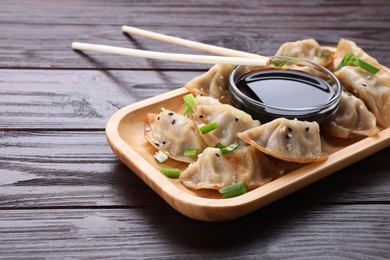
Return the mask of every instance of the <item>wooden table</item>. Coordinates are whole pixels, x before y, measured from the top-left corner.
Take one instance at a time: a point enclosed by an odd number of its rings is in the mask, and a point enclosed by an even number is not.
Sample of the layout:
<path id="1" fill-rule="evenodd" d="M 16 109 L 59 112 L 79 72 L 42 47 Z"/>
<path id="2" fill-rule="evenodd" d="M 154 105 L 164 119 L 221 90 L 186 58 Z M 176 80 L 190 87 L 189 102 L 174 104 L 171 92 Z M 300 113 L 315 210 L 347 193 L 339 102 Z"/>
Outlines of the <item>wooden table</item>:
<path id="1" fill-rule="evenodd" d="M 323 45 L 335 45 L 340 38 L 347 38 L 356 42 L 384 65 L 390 66 L 390 2 L 373 0 L 361 1 L 215 1 L 204 0 L 190 1 L 30 1 L 6 0 L 1 2 L 0 17 L 0 253 L 0 258 L 59 258 L 116 259 L 165 258 L 169 259 L 198 258 L 206 259 L 243 257 L 247 258 L 300 259 L 326 258 L 373 259 L 390 258 L 390 148 L 385 149 L 297 192 L 237 220 L 217 223 L 195 221 L 175 211 L 116 158 L 107 143 L 104 132 L 106 121 L 119 109 L 135 102 L 181 87 L 184 83 L 207 70 L 210 66 L 197 64 L 168 62 L 93 53 L 81 54 L 71 50 L 71 41 L 79 41 L 170 52 L 195 53 L 199 52 L 135 36 L 129 37 L 121 33 L 120 27 L 125 24 L 202 42 L 272 56 L 283 42 L 315 37 Z"/>

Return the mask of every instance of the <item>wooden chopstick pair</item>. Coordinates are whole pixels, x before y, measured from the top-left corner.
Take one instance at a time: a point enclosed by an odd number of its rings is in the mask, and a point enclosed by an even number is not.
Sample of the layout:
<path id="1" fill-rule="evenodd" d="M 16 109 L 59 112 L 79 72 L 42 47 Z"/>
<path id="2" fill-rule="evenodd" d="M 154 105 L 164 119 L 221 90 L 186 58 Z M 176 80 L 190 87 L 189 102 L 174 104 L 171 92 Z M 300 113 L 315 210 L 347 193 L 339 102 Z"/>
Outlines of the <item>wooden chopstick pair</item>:
<path id="1" fill-rule="evenodd" d="M 163 52 L 149 51 L 111 46 L 105 45 L 75 42 L 72 43 L 72 48 L 76 50 L 85 51 L 93 51 L 105 53 L 123 55 L 140 57 L 152 59 L 157 59 L 174 61 L 198 63 L 215 64 L 251 65 L 254 66 L 264 66 L 270 63 L 270 58 L 255 54 L 235 50 L 192 41 L 157 33 L 128 26 L 122 26 L 122 31 L 129 34 L 134 34 L 161 41 L 204 51 L 221 55 L 223 56 L 198 55 L 169 53 Z"/>

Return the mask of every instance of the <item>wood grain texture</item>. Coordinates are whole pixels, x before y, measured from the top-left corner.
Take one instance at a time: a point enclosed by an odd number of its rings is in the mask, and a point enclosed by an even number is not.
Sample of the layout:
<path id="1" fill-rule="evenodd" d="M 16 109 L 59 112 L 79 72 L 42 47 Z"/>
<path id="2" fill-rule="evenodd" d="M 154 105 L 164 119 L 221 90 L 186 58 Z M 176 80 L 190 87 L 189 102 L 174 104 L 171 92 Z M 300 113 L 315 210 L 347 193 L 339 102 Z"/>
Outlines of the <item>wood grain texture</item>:
<path id="1" fill-rule="evenodd" d="M 390 252 L 388 248 L 390 219 L 388 213 L 390 209 L 389 204 L 379 208 L 374 205 L 330 205 L 325 207 L 316 205 L 286 205 L 280 202 L 236 221 L 220 223 L 207 223 L 194 221 L 181 215 L 173 214 L 172 209 L 167 208 L 117 209 L 79 209 L 27 210 L 14 210 L 0 211 L 2 218 L 0 225 L 0 250 L 3 258 L 28 258 L 32 255 L 36 258 L 50 258 L 58 256 L 62 258 L 115 259 L 192 259 L 196 258 L 207 259 L 233 259 L 237 257 L 243 258 L 268 259 L 292 258 L 297 259 L 332 258 L 361 259 L 385 259 L 390 257 Z"/>
<path id="2" fill-rule="evenodd" d="M 87 68 L 92 69 L 96 68 L 117 69 L 145 69 L 154 70 L 163 68 L 180 70 L 187 69 L 207 69 L 208 65 L 150 60 L 141 58 L 86 52 L 82 54 L 71 50 L 71 42 L 77 41 L 156 51 L 196 54 L 204 54 L 205 53 L 169 44 L 162 43 L 136 36 L 131 38 L 121 33 L 121 23 L 115 26 L 55 25 L 29 25 L 29 30 L 22 24 L 11 24 L 1 29 L 7 37 L 0 37 L 0 68 L 44 68 L 48 69 L 69 68 Z M 304 28 L 297 26 L 288 30 L 284 28 L 242 28 L 238 29 L 226 27 L 210 27 L 206 28 L 196 27 L 192 28 L 172 27 L 142 26 L 142 28 L 170 35 L 228 48 L 265 55 L 274 55 L 283 42 L 314 38 L 322 45 L 335 46 L 341 38 L 346 38 L 356 42 L 371 55 L 375 57 L 386 66 L 390 66 L 390 62 L 385 54 L 390 51 L 390 47 L 385 43 L 390 36 L 390 32 L 378 26 L 374 28 L 367 28 L 364 32 L 340 28 L 334 29 L 323 28 L 319 30 L 315 28 Z M 32 41 L 34 44 L 28 45 L 24 43 Z"/>
<path id="3" fill-rule="evenodd" d="M 136 102 L 183 86 L 188 81 L 204 72 L 158 71 L 119 71 L 99 70 L 94 71 L 76 70 L 72 71 L 66 70 L 0 70 L 0 129 L 22 128 L 79 129 L 95 128 L 103 130 L 109 118 L 119 109 Z"/>
<path id="4" fill-rule="evenodd" d="M 2 36 L 0 40 L 0 68 L 91 68 L 152 69 L 188 69 L 199 68 L 203 69 L 208 66 L 173 62 L 151 61 L 143 59 L 91 53 L 84 57 L 70 49 L 71 42 L 78 41 L 168 52 L 194 52 L 185 48 L 164 44 L 140 37 L 127 37 L 121 33 L 121 26 L 125 24 L 219 46 L 267 55 L 273 55 L 283 42 L 315 37 L 321 44 L 335 45 L 341 37 L 355 41 L 386 66 L 390 66 L 390 62 L 385 54 L 390 50 L 386 40 L 390 38 L 390 32 L 387 28 L 389 23 L 390 4 L 385 1 L 307 1 L 291 3 L 290 1 L 246 1 L 245 5 L 228 1 L 219 1 L 213 4 L 206 1 L 166 2 L 150 1 L 110 1 L 109 5 L 106 1 L 82 2 L 49 2 L 41 1 L 5 1 L 2 5 L 2 13 L 0 20 Z M 87 57 L 99 60 L 98 64 L 91 64 Z"/>

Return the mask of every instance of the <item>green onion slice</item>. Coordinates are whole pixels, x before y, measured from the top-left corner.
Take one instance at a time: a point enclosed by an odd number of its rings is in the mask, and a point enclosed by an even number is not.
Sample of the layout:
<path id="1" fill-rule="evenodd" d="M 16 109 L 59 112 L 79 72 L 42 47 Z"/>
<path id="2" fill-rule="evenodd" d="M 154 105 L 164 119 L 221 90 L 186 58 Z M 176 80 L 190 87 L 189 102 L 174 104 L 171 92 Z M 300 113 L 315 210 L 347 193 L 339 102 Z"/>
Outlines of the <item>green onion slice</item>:
<path id="1" fill-rule="evenodd" d="M 220 150 L 223 155 L 231 152 L 238 148 L 241 145 L 238 143 L 234 143 L 226 147 L 220 148 Z"/>
<path id="2" fill-rule="evenodd" d="M 154 158 L 160 163 L 164 163 L 168 158 L 168 154 L 167 156 L 164 152 L 160 151 L 158 151 L 154 154 Z"/>
<path id="3" fill-rule="evenodd" d="M 180 175 L 180 169 L 176 168 L 161 168 L 160 171 L 165 175 L 170 178 L 178 178 Z"/>
<path id="4" fill-rule="evenodd" d="M 220 149 L 225 148 L 225 146 L 223 144 L 219 143 L 218 142 L 215 146 L 215 148 L 219 148 Z"/>
<path id="5" fill-rule="evenodd" d="M 365 70 L 374 75 L 379 71 L 379 69 L 366 62 L 360 59 L 356 58 L 352 60 L 352 63 L 361 68 Z"/>
<path id="6" fill-rule="evenodd" d="M 351 53 L 347 53 L 343 58 L 342 60 L 335 70 L 335 72 L 341 69 L 342 67 L 347 66 L 349 65 L 354 57 L 354 54 Z"/>
<path id="7" fill-rule="evenodd" d="M 219 194 L 220 192 L 223 196 L 223 198 L 230 198 L 238 196 L 246 193 L 247 191 L 244 184 L 245 184 L 244 181 L 241 181 L 234 183 L 219 190 Z"/>
<path id="8" fill-rule="evenodd" d="M 218 128 L 219 127 L 217 123 L 216 122 L 212 122 L 210 123 L 205 125 L 199 128 L 199 130 L 200 130 L 202 134 L 205 134 L 210 132 Z"/>
<path id="9" fill-rule="evenodd" d="M 295 61 L 291 59 L 287 59 L 288 58 L 284 59 L 272 59 L 272 63 L 274 66 L 284 68 L 286 65 L 287 67 L 288 68 L 287 64 L 294 62 Z"/>
<path id="10" fill-rule="evenodd" d="M 197 156 L 198 152 L 198 149 L 194 148 L 187 148 L 189 149 L 185 149 L 184 154 L 184 156 L 194 157 Z"/>
<path id="11" fill-rule="evenodd" d="M 192 105 L 195 103 L 196 105 L 196 101 L 195 98 L 192 94 L 188 94 L 184 96 L 183 95 L 183 99 L 186 105 L 186 107 L 184 109 L 183 114 L 185 115 L 190 112 L 191 114 L 193 111 Z"/>
<path id="12" fill-rule="evenodd" d="M 379 69 L 364 61 L 360 59 L 355 57 L 355 55 L 351 53 L 347 53 L 342 60 L 335 70 L 335 72 L 341 69 L 342 67 L 351 65 L 352 64 L 353 64 L 361 68 L 374 75 L 379 71 Z"/>

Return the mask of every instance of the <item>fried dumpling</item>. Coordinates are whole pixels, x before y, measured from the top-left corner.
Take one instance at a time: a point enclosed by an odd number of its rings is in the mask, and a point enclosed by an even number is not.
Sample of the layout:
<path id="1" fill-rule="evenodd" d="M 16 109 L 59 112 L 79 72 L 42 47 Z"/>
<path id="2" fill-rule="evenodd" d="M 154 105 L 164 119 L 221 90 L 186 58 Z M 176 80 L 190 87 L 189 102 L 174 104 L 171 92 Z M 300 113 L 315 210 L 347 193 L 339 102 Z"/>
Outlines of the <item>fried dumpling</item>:
<path id="1" fill-rule="evenodd" d="M 194 120 L 199 128 L 212 122 L 217 122 L 218 128 L 201 136 L 207 145 L 213 147 L 218 143 L 220 143 L 226 146 L 238 142 L 245 145 L 237 136 L 238 133 L 260 125 L 259 120 L 253 120 L 250 115 L 228 104 L 222 104 L 217 100 L 211 97 L 198 96 L 196 99 L 197 104 L 194 104 L 193 120 Z"/>
<path id="2" fill-rule="evenodd" d="M 206 145 L 202 139 L 196 126 L 192 120 L 180 114 L 167 110 L 163 110 L 160 114 L 149 113 L 145 119 L 144 130 L 144 135 L 147 141 L 157 149 L 165 153 L 170 157 L 176 160 L 190 163 L 196 160 L 196 157 L 192 157 L 184 156 L 184 151 L 187 149 L 197 149 L 200 154 L 206 147 Z"/>
<path id="3" fill-rule="evenodd" d="M 321 65 L 330 69 L 333 69 L 333 57 L 334 53 L 327 49 L 320 46 L 318 42 L 313 39 L 307 39 L 294 42 L 287 42 L 281 45 L 275 56 L 286 56 L 291 57 L 302 58 L 313 62 Z"/>
<path id="4" fill-rule="evenodd" d="M 343 90 L 340 100 L 339 107 L 335 116 L 330 120 L 326 122 L 323 126 L 325 131 L 328 135 L 337 137 L 346 138 L 350 138 L 358 135 L 365 136 L 373 136 L 378 134 L 379 130 L 376 125 L 376 119 L 375 115 L 370 112 L 365 105 L 362 100 Z"/>
<path id="5" fill-rule="evenodd" d="M 312 122 L 294 120 L 290 120 L 283 118 L 279 118 L 270 122 L 248 130 L 242 133 L 238 133 L 239 138 L 263 152 L 277 158 L 287 161 L 302 163 L 325 160 L 328 156 L 322 153 L 320 136 L 319 131 L 320 131 L 318 123 Z"/>
<path id="6" fill-rule="evenodd" d="M 345 66 L 335 73 L 342 83 L 344 88 L 349 92 L 362 100 L 370 111 L 375 115 L 378 125 L 385 128 L 390 126 L 390 74 L 385 71 L 379 71 L 377 74 L 373 75 L 357 67 Z"/>
<path id="7" fill-rule="evenodd" d="M 185 86 L 194 96 L 201 95 L 209 96 L 213 97 L 217 99 L 221 102 L 226 104 L 230 104 L 229 93 L 229 75 L 233 69 L 234 69 L 235 65 L 221 64 L 215 64 L 210 70 L 203 74 L 199 76 L 194 78 L 185 84 Z"/>
<path id="8" fill-rule="evenodd" d="M 187 169 L 182 172 L 180 176 L 180 181 L 187 187 L 194 189 L 214 189 L 218 190 L 239 181 L 244 181 L 246 188 L 253 189 L 269 182 L 275 178 L 279 177 L 279 173 L 276 168 L 266 156 L 252 146 L 245 146 L 243 147 L 239 147 L 232 152 L 223 155 L 220 149 L 209 147 L 205 149 L 196 162 L 189 165 Z"/>
<path id="9" fill-rule="evenodd" d="M 365 54 L 364 50 L 359 47 L 352 41 L 344 39 L 340 39 L 337 45 L 334 62 L 334 67 L 337 68 L 340 63 L 343 59 L 345 55 L 349 53 L 353 53 L 356 57 L 376 67 L 379 67 L 380 65 L 377 60 L 366 53 Z"/>
<path id="10" fill-rule="evenodd" d="M 342 83 L 344 88 L 349 92 L 362 100 L 370 111 L 376 116 L 377 122 L 378 125 L 385 128 L 390 126 L 390 72 L 382 66 L 372 57 L 366 53 L 353 42 L 343 39 L 339 41 L 336 52 L 335 67 L 339 64 L 343 58 L 348 53 L 353 53 L 358 58 L 380 69 L 380 71 L 374 75 L 358 67 L 352 66 L 346 66 L 335 72 L 335 75 L 339 78 Z"/>

